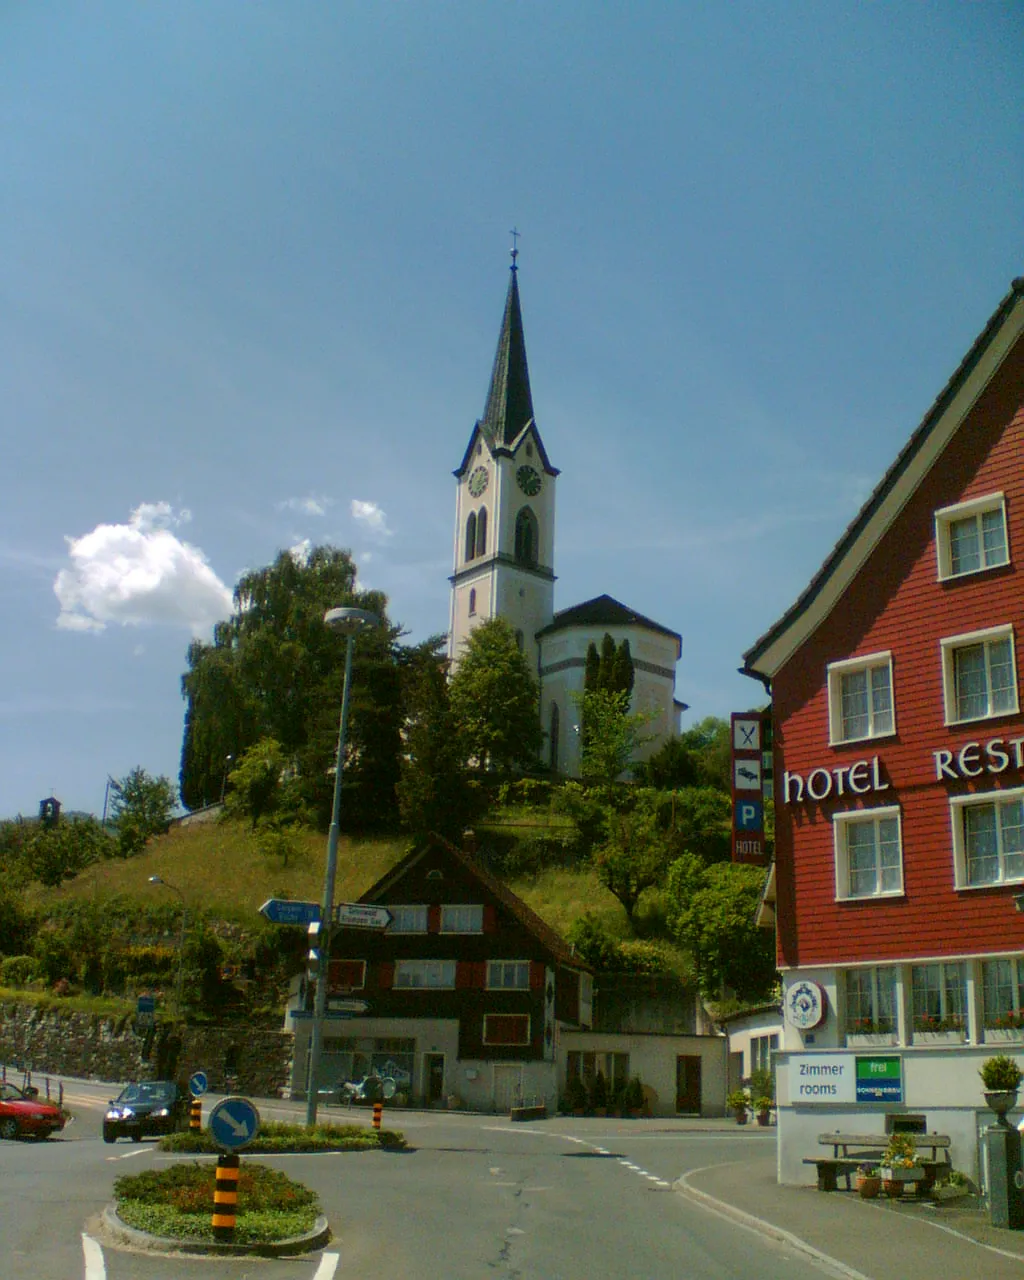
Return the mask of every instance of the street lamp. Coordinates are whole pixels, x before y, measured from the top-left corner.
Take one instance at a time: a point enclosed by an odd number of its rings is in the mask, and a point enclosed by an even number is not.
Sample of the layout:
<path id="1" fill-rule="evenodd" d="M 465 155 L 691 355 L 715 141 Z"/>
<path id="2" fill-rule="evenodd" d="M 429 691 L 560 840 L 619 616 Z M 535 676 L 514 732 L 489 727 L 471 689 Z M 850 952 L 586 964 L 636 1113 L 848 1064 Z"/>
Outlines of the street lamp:
<path id="1" fill-rule="evenodd" d="M 372 612 L 356 608 L 341 607 L 328 610 L 324 617 L 324 625 L 346 637 L 346 653 L 336 761 L 331 824 L 329 833 L 317 961 L 316 965 L 317 979 L 309 1057 L 306 1120 L 307 1127 L 316 1125 L 319 1066 L 322 1050 L 331 924 L 333 914 L 343 767 L 350 692 L 353 648 L 355 636 L 381 626 L 381 619 Z"/>
<path id="2" fill-rule="evenodd" d="M 234 755 L 228 754 L 225 759 L 222 781 L 222 785 L 220 797 L 220 803 L 223 804 L 225 796 L 227 775 L 230 770 L 230 766 Z"/>
<path id="3" fill-rule="evenodd" d="M 183 952 L 186 934 L 187 912 L 184 895 L 181 890 L 158 875 L 151 875 L 149 879 L 149 883 L 166 887 L 177 894 L 182 904 L 182 914 L 176 980 L 176 1005 L 178 1013 L 181 1013 L 182 1005 Z"/>

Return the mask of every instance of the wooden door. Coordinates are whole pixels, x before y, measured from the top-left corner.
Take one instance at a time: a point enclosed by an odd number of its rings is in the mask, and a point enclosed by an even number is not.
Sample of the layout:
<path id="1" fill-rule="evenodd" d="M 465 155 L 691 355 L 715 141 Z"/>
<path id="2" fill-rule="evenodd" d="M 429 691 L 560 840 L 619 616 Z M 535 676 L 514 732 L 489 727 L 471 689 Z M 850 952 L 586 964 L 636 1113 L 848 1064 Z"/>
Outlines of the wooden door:
<path id="1" fill-rule="evenodd" d="M 697 1055 L 681 1055 L 677 1057 L 676 1078 L 676 1112 L 701 1114 L 701 1058 Z"/>

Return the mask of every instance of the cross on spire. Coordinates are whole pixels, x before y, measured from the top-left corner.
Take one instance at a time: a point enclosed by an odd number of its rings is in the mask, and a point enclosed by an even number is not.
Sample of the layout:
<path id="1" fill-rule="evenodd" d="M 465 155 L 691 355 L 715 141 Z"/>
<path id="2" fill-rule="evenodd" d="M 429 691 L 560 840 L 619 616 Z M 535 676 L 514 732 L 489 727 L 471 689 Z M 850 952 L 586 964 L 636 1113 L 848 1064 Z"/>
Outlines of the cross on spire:
<path id="1" fill-rule="evenodd" d="M 518 255 L 517 241 L 521 233 L 514 227 L 510 232 L 513 239 L 513 246 L 511 252 L 512 264 L 511 269 L 514 273 L 517 270 L 516 259 Z"/>

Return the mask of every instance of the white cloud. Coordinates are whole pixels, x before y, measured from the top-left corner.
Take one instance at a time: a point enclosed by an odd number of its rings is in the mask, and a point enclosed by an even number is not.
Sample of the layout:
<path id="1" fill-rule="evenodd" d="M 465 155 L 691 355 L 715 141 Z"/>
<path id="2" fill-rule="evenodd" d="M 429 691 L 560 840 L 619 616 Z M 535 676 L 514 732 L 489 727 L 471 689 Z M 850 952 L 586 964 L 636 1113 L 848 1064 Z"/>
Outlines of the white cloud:
<path id="1" fill-rule="evenodd" d="M 375 503 L 352 499 L 351 504 L 351 513 L 353 518 L 366 526 L 368 530 L 377 535 L 385 537 L 391 536 L 392 530 L 388 527 L 386 513 Z"/>
<path id="2" fill-rule="evenodd" d="M 312 546 L 312 542 L 309 538 L 301 539 L 301 540 L 289 548 L 289 553 L 298 565 L 304 565 L 307 563 Z"/>
<path id="3" fill-rule="evenodd" d="M 323 496 L 310 495 L 303 498 L 289 498 L 277 504 L 278 509 L 294 511 L 313 516 L 324 516 L 333 499 Z"/>
<path id="4" fill-rule="evenodd" d="M 374 557 L 372 551 L 363 551 L 357 557 L 360 564 L 367 564 L 371 563 Z"/>
<path id="5" fill-rule="evenodd" d="M 141 504 L 131 512 L 128 524 L 101 524 L 80 538 L 66 537 L 71 566 L 59 572 L 53 586 L 62 610 L 56 622 L 61 629 L 102 632 L 108 624 L 131 626 L 154 624 L 186 626 L 199 635 L 232 611 L 232 594 L 209 565 L 203 551 L 176 536 L 173 527 L 189 522 L 192 514 L 184 508 L 176 513 L 167 502 Z"/>

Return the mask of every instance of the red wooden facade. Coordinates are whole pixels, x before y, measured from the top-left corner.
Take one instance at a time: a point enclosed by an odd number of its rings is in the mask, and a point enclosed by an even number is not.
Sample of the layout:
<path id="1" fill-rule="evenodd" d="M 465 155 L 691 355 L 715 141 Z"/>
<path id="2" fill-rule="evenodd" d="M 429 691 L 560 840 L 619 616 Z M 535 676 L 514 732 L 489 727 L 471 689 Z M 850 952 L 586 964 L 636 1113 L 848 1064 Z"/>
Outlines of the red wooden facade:
<path id="1" fill-rule="evenodd" d="M 956 887 L 951 798 L 1024 786 L 1024 337 L 1024 281 L 1017 282 L 937 402 L 798 603 L 746 656 L 748 672 L 771 679 L 775 732 L 776 855 L 775 879 L 778 956 L 782 968 L 1024 952 L 1024 918 L 1014 908 L 1014 892 L 1024 888 L 1024 877 L 982 887 Z M 941 640 L 1008 625 L 1012 630 L 1018 710 L 947 724 Z M 844 900 L 838 878 L 834 815 L 886 806 L 895 810 L 900 828 L 902 892 Z M 890 731 L 831 746 L 828 665 L 875 654 L 889 654 L 894 722 Z M 1009 563 L 940 581 L 936 512 L 968 500 L 1002 494 Z"/>

